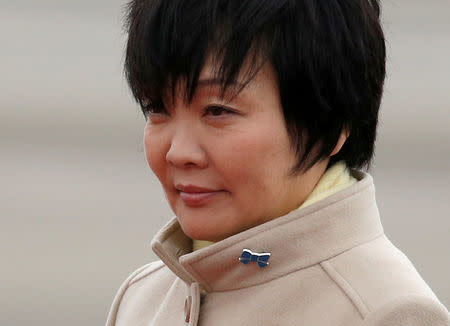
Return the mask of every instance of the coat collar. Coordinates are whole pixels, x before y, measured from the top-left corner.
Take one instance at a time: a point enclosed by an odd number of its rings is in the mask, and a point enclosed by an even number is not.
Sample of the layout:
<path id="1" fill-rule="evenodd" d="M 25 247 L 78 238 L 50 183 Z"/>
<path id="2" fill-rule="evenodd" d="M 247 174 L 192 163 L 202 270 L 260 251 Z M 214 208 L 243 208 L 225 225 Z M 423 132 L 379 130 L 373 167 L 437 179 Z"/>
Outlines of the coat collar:
<path id="1" fill-rule="evenodd" d="M 207 247 L 192 252 L 192 240 L 184 234 L 175 216 L 154 236 L 150 246 L 171 271 L 187 283 L 198 282 L 203 290 L 208 292 L 223 291 L 243 288 L 267 282 L 287 274 L 310 266 L 337 255 L 351 248 L 380 236 L 383 232 L 375 197 L 375 189 L 372 176 L 366 172 L 352 169 L 351 173 L 358 181 L 354 184 L 320 201 L 303 208 L 296 209 L 287 214 L 214 243 Z M 242 264 L 239 259 L 244 248 L 260 253 L 265 252 L 271 253 L 268 267 L 260 268 L 256 263 Z"/>

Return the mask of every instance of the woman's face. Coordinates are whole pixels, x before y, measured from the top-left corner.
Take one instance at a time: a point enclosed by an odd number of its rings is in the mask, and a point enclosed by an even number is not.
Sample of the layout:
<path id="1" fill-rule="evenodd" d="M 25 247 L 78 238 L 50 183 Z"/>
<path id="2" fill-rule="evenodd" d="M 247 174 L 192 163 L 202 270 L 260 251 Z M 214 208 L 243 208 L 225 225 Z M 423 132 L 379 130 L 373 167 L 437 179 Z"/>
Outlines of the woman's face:
<path id="1" fill-rule="evenodd" d="M 214 82 L 210 64 L 206 64 L 200 76 L 198 89 L 191 104 L 187 105 L 179 98 L 164 111 L 150 113 L 145 127 L 144 140 L 147 162 L 160 181 L 170 205 L 176 215 L 185 234 L 193 239 L 213 241 L 218 241 L 287 213 L 301 205 L 325 171 L 329 159 L 318 163 L 305 173 L 293 176 L 288 174 L 296 162 L 296 156 L 290 144 L 283 116 L 275 74 L 271 65 L 267 63 L 247 86 L 230 102 L 220 101 L 219 85 Z"/>

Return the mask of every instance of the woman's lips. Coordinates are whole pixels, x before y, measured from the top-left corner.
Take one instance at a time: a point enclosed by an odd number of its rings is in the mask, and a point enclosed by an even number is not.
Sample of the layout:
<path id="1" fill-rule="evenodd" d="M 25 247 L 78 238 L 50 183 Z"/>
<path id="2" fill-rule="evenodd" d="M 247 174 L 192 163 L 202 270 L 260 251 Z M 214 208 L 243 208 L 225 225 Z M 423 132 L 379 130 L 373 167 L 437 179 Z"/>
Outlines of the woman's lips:
<path id="1" fill-rule="evenodd" d="M 219 194 L 223 192 L 222 190 L 214 190 L 202 187 L 191 185 L 177 185 L 176 188 L 181 198 L 186 206 L 196 207 L 201 206 L 205 204 L 214 197 Z"/>
<path id="2" fill-rule="evenodd" d="M 223 191 L 202 192 L 192 193 L 180 191 L 179 193 L 180 195 L 181 200 L 182 199 L 186 206 L 196 207 L 201 206 L 205 204 L 211 199 Z"/>

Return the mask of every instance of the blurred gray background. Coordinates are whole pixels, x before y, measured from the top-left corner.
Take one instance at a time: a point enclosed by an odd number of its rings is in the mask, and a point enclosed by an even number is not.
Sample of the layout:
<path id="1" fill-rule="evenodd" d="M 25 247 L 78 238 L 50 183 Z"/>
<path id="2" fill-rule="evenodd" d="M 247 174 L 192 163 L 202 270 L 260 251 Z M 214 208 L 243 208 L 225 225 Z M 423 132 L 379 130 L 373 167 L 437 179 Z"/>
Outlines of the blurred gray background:
<path id="1" fill-rule="evenodd" d="M 9 2 L 2 1 L 0 7 L 0 88 L 0 215 L 1 219 L 0 248 L 0 325 L 103 325 L 115 293 L 126 276 L 138 267 L 156 258 L 149 245 L 154 233 L 172 216 L 156 177 L 151 174 L 144 157 L 142 138 L 144 120 L 131 98 L 122 74 L 123 52 L 125 37 L 122 27 L 124 1 L 112 0 L 46 0 L 17 0 Z M 388 55 L 386 88 L 381 110 L 375 162 L 371 171 L 376 185 L 377 199 L 385 232 L 394 244 L 404 251 L 436 294 L 448 308 L 450 304 L 449 262 L 450 236 L 449 208 L 450 194 L 450 0 L 390 0 L 383 2 L 383 23 L 387 39 Z"/>

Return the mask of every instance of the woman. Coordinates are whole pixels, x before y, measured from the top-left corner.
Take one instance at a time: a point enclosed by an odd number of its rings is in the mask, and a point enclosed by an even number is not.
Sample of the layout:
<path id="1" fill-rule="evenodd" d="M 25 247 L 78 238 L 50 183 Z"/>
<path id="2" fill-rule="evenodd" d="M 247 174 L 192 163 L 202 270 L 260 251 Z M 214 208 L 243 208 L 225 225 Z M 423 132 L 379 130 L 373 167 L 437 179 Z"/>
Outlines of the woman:
<path id="1" fill-rule="evenodd" d="M 116 295 L 107 320 L 107 326 L 152 325 L 370 325 L 449 326 L 449 314 L 406 256 L 391 243 L 384 233 L 376 205 L 373 179 L 362 167 L 369 167 L 373 157 L 379 108 L 385 75 L 385 43 L 379 20 L 380 10 L 377 0 L 316 1 L 303 0 L 136 0 L 129 3 L 127 21 L 128 41 L 126 51 L 125 69 L 130 87 L 146 118 L 144 141 L 148 164 L 159 179 L 175 216 L 153 237 L 152 248 L 161 259 L 141 267 L 127 278 Z"/>

